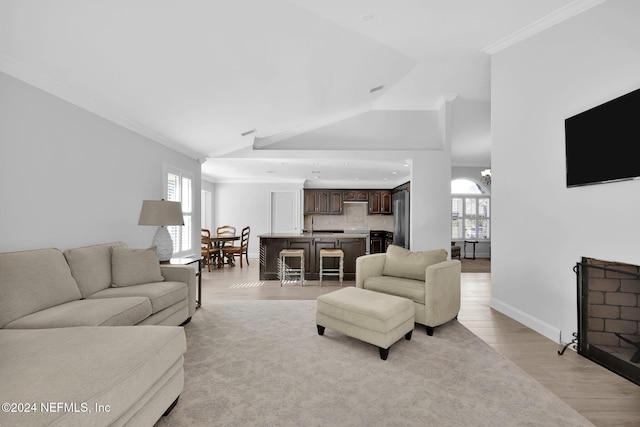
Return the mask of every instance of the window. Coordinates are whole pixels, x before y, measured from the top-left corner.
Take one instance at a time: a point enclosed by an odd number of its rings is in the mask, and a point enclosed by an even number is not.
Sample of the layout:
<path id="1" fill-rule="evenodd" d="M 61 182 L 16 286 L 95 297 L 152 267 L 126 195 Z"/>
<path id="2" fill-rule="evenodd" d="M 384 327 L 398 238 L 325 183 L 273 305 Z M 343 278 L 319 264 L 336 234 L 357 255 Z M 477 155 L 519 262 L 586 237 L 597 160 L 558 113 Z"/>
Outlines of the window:
<path id="1" fill-rule="evenodd" d="M 187 173 L 176 169 L 167 169 L 165 173 L 166 181 L 166 200 L 181 202 L 184 220 L 184 226 L 171 226 L 167 227 L 170 234 L 173 240 L 174 250 L 174 255 L 181 255 L 192 250 L 193 194 L 192 184 L 193 180 Z"/>
<path id="2" fill-rule="evenodd" d="M 452 229 L 451 234 L 452 240 L 458 240 L 462 239 L 473 240 L 483 240 L 490 239 L 490 198 L 478 184 L 470 180 L 464 179 L 456 179 L 451 182 L 452 202 L 451 208 L 452 216 Z"/>

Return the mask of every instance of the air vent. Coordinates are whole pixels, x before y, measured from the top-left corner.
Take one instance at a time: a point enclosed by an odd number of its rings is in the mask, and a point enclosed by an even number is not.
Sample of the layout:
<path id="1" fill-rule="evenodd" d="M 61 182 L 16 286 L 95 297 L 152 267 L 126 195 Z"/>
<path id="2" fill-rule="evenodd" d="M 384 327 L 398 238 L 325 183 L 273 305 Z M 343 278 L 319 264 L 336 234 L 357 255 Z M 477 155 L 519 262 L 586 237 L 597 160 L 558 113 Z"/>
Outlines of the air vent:
<path id="1" fill-rule="evenodd" d="M 382 90 L 384 87 L 384 85 L 381 85 L 370 89 L 369 93 L 374 93 L 374 92 Z"/>
<path id="2" fill-rule="evenodd" d="M 359 17 L 362 22 L 367 22 L 373 20 L 375 16 L 373 14 L 369 13 L 365 14 L 359 16 L 361 17 Z"/>
<path id="3" fill-rule="evenodd" d="M 249 130 L 242 133 L 241 132 L 241 136 L 243 136 L 243 137 L 257 132 L 257 131 L 254 127 L 254 129 Z"/>

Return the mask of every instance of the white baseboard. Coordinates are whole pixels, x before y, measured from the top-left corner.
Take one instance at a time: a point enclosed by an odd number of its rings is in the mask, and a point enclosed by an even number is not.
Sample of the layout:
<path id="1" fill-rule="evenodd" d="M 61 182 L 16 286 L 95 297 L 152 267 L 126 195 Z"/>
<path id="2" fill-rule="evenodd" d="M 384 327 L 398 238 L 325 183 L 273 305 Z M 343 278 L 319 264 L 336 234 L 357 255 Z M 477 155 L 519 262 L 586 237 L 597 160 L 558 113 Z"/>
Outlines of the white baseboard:
<path id="1" fill-rule="evenodd" d="M 509 305 L 499 300 L 492 297 L 490 300 L 490 307 L 515 320 L 530 328 L 557 343 L 564 344 L 560 342 L 560 336 L 561 330 L 524 312 Z"/>

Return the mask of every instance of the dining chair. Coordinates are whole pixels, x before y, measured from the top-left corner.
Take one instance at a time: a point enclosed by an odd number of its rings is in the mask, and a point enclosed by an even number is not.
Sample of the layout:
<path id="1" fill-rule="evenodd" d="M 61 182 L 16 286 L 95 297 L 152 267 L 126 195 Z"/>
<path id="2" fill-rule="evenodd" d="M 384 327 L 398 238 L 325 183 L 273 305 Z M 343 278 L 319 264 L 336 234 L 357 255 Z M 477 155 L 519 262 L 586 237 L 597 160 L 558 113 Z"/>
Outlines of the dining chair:
<path id="1" fill-rule="evenodd" d="M 210 239 L 211 238 L 211 234 L 210 230 L 206 229 L 201 229 L 201 255 L 203 260 L 206 264 L 210 273 L 211 269 L 211 265 L 215 260 L 217 256 L 218 251 L 212 247 Z"/>
<path id="2" fill-rule="evenodd" d="M 232 236 L 236 236 L 236 227 L 227 225 L 225 225 L 217 227 L 216 232 L 216 236 L 219 237 Z"/>
<path id="3" fill-rule="evenodd" d="M 248 245 L 250 232 L 250 228 L 251 227 L 247 226 L 242 229 L 241 233 L 240 246 L 235 246 L 223 247 L 224 258 L 233 257 L 239 257 L 240 261 L 240 267 L 242 268 L 243 264 L 242 259 L 243 254 L 246 260 L 247 265 L 249 265 L 248 256 Z"/>
<path id="4" fill-rule="evenodd" d="M 225 265 L 225 259 L 228 259 L 227 263 L 231 264 L 233 260 L 233 256 L 227 257 L 224 255 L 223 250 L 227 247 L 227 243 L 223 241 L 216 244 L 216 248 L 218 252 L 218 266 L 221 267 Z M 216 237 L 236 237 L 236 227 L 228 225 L 223 225 L 216 228 Z"/>

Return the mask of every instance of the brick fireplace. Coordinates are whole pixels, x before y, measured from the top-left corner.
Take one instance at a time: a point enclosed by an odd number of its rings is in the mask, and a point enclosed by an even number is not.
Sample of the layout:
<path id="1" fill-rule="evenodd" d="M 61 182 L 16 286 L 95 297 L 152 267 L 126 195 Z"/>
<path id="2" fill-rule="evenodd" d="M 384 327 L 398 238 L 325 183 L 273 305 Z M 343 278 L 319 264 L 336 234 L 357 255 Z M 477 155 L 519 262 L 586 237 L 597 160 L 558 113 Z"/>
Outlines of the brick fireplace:
<path id="1" fill-rule="evenodd" d="M 578 263 L 575 268 L 578 278 L 578 340 L 577 347 L 578 353 L 613 371 L 635 383 L 640 385 L 640 266 L 616 262 L 603 261 L 590 258 L 582 258 L 582 262 Z"/>

